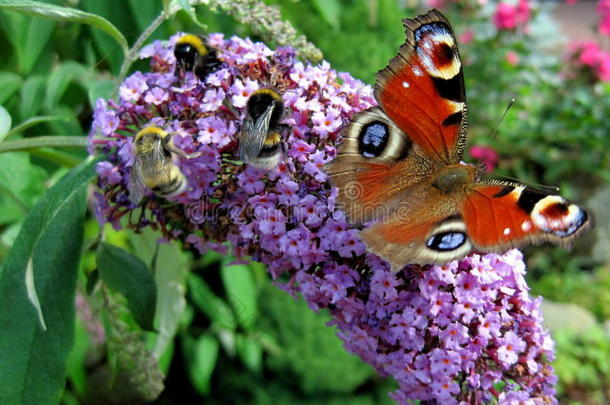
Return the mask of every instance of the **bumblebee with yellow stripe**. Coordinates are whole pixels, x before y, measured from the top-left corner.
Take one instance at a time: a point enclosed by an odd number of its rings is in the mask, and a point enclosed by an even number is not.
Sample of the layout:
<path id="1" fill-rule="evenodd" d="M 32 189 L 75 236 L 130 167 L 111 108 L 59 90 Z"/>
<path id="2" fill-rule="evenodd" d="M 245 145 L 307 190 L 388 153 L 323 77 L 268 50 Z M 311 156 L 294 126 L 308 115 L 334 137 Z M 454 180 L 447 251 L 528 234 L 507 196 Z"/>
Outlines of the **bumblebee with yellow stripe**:
<path id="1" fill-rule="evenodd" d="M 135 135 L 134 142 L 135 159 L 132 169 L 129 194 L 131 201 L 138 204 L 148 189 L 157 195 L 164 198 L 174 196 L 184 191 L 187 186 L 187 180 L 182 172 L 175 162 L 176 156 L 191 158 L 198 154 L 189 155 L 175 147 L 168 132 L 154 125 L 150 125 L 142 129 Z"/>
<path id="2" fill-rule="evenodd" d="M 199 79 L 203 81 L 209 73 L 211 73 L 218 69 L 223 63 L 218 59 L 216 51 L 208 45 L 203 37 L 199 35 L 189 34 L 185 34 L 177 40 L 173 51 L 177 61 L 176 73 L 191 71 L 198 76 Z"/>
<path id="3" fill-rule="evenodd" d="M 287 127 L 280 123 L 285 109 L 282 97 L 276 90 L 264 88 L 253 92 L 247 103 L 247 114 L 240 134 L 239 145 L 240 159 L 245 163 L 261 169 L 271 170 L 277 166 L 282 155 L 283 147 L 281 132 Z"/>

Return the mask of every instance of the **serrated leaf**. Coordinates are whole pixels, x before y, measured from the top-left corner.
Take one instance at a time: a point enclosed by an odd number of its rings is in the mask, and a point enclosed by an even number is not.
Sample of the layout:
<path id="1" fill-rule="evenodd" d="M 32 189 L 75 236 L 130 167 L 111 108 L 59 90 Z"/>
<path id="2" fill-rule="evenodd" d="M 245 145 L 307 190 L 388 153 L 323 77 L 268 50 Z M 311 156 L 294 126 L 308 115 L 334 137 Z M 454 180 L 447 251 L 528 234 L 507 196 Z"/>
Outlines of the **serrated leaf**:
<path id="1" fill-rule="evenodd" d="M 236 329 L 237 325 L 234 315 L 229 305 L 223 300 L 216 296 L 202 278 L 194 274 L 190 274 L 188 281 L 188 285 L 191 297 L 197 308 L 204 313 L 215 323 L 220 327 L 232 331 Z"/>
<path id="2" fill-rule="evenodd" d="M 12 119 L 9 113 L 4 107 L 0 105 L 0 142 L 2 142 L 6 137 L 9 133 L 12 123 Z"/>
<path id="3" fill-rule="evenodd" d="M 246 265 L 223 265 L 221 268 L 221 275 L 228 299 L 233 309 L 239 324 L 246 329 L 250 328 L 254 325 L 257 315 L 257 298 L 256 289 L 252 275 L 252 270 Z"/>
<path id="4" fill-rule="evenodd" d="M 183 339 L 183 350 L 187 364 L 187 371 L 192 384 L 199 393 L 205 395 L 210 392 L 210 382 L 214 368 L 215 368 L 218 356 L 219 346 L 218 342 L 212 335 L 202 335 L 196 341 L 188 336 Z"/>
<path id="5" fill-rule="evenodd" d="M 75 313 L 74 306 L 77 270 L 81 251 L 84 217 L 86 206 L 86 185 L 94 177 L 96 161 L 91 159 L 73 170 L 48 191 L 32 209 L 24 222 L 17 238 L 0 272 L 0 294 L 3 303 L 0 318 L 3 332 L 0 336 L 0 356 L 2 363 L 0 370 L 0 404 L 41 404 L 58 402 L 65 383 L 66 360 L 73 343 Z M 37 313 L 29 298 L 26 285 L 26 271 L 30 261 L 36 294 L 47 328 L 45 332 L 41 327 Z"/>
<path id="6" fill-rule="evenodd" d="M 12 95 L 16 93 L 18 89 L 22 86 L 23 80 L 20 76 L 12 72 L 0 72 L 0 104 L 4 104 Z"/>
<path id="7" fill-rule="evenodd" d="M 101 279 L 112 289 L 123 295 L 127 300 L 127 305 L 135 320 L 142 329 L 152 331 L 155 311 L 157 292 L 155 281 L 152 273 L 143 261 L 121 248 L 104 242 L 98 245 L 96 256 L 96 263 L 99 270 Z"/>
<path id="8" fill-rule="evenodd" d="M 77 9 L 40 2 L 28 0 L 2 0 L 0 3 L 0 9 L 5 9 L 58 21 L 64 21 L 75 22 L 90 25 L 103 31 L 116 40 L 121 47 L 125 56 L 127 55 L 129 50 L 127 41 L 118 29 L 111 23 L 107 20 L 97 15 L 85 12 Z"/>

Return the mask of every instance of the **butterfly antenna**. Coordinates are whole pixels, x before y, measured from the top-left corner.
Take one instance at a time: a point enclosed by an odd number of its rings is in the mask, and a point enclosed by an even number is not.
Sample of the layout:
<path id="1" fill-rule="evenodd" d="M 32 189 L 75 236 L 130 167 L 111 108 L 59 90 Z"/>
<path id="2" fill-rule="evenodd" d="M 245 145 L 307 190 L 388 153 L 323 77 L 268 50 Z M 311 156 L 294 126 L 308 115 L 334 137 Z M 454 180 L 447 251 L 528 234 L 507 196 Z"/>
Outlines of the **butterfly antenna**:
<path id="1" fill-rule="evenodd" d="M 494 177 L 498 177 L 507 180 L 512 183 L 524 185 L 538 190 L 543 191 L 550 193 L 552 192 L 555 193 L 559 191 L 559 187 L 555 186 L 533 183 L 525 182 L 511 177 L 498 174 L 494 174 Z"/>
<path id="2" fill-rule="evenodd" d="M 517 101 L 516 100 L 513 96 L 510 101 L 504 112 L 493 131 L 490 137 L 490 140 L 494 138 L 498 130 L 500 125 L 503 121 L 509 111 L 515 103 Z"/>

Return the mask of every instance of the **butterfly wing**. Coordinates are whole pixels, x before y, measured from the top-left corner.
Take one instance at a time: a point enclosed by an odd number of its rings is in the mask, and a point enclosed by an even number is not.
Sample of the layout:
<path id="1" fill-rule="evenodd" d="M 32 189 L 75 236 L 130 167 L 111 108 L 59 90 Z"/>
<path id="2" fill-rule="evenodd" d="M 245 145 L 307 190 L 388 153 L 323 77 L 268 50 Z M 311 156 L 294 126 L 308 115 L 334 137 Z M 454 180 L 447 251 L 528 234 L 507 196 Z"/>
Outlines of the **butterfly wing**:
<path id="1" fill-rule="evenodd" d="M 355 117 L 343 133 L 344 140 L 338 150 L 338 157 L 326 166 L 326 170 L 339 190 L 338 202 L 353 223 L 375 220 L 379 223 L 362 232 L 362 237 L 370 250 L 385 257 L 416 257 L 413 253 L 403 253 L 401 245 L 413 242 L 407 235 L 413 236 L 413 228 L 423 232 L 416 237 L 420 247 L 428 234 L 422 230 L 431 228 L 457 212 L 456 202 L 443 195 L 434 197 L 425 191 L 430 188 L 433 173 L 440 167 L 460 160 L 466 133 L 466 111 L 462 67 L 452 29 L 446 19 L 435 10 L 423 16 L 404 20 L 407 38 L 398 55 L 390 61 L 389 66 L 378 73 L 375 94 L 379 106 L 365 111 Z M 392 237 L 399 233 L 406 236 L 398 238 Z M 413 221 L 416 211 L 419 221 Z M 424 207 L 424 212 L 418 212 L 420 206 Z M 448 213 L 445 207 L 451 207 Z"/>
<path id="2" fill-rule="evenodd" d="M 406 30 L 407 41 L 400 48 L 398 55 L 389 61 L 389 66 L 378 73 L 375 89 L 375 96 L 381 108 L 400 129 L 416 144 L 420 146 L 429 158 L 449 164 L 460 162 L 466 138 L 466 124 L 467 120 L 463 74 L 462 66 L 454 33 L 449 23 L 443 15 L 434 9 L 428 13 L 413 19 L 402 20 Z"/>
<path id="3" fill-rule="evenodd" d="M 490 252 L 502 252 L 510 248 L 517 247 L 527 244 L 538 244 L 544 242 L 551 242 L 568 248 L 577 237 L 591 226 L 591 219 L 584 209 L 558 195 L 549 194 L 526 186 L 476 183 L 459 206 L 466 227 L 469 239 L 475 249 Z"/>
<path id="4" fill-rule="evenodd" d="M 333 184 L 339 188 L 338 203 L 353 223 L 361 223 L 374 219 L 378 220 L 390 216 L 396 207 L 408 194 L 408 190 L 429 178 L 433 166 L 422 155 L 417 145 L 413 145 L 409 138 L 393 123 L 381 109 L 373 108 L 356 115 L 343 134 L 343 142 L 339 148 L 337 158 L 325 166 L 325 170 L 331 177 Z"/>
<path id="5" fill-rule="evenodd" d="M 360 233 L 369 250 L 387 260 L 396 272 L 407 264 L 441 264 L 464 257 L 473 250 L 500 252 L 512 247 L 547 241 L 567 246 L 590 225 L 591 221 L 584 210 L 559 196 L 547 194 L 522 186 L 478 182 L 477 168 L 460 164 L 466 135 L 466 109 L 462 67 L 453 32 L 449 22 L 438 12 L 434 10 L 424 15 L 405 21 L 407 41 L 385 69 L 378 73 L 375 94 L 379 105 L 356 116 L 344 132 L 344 143 L 338 148 L 338 157 L 325 167 L 332 181 L 339 189 L 338 202 L 353 222 L 375 221 Z"/>

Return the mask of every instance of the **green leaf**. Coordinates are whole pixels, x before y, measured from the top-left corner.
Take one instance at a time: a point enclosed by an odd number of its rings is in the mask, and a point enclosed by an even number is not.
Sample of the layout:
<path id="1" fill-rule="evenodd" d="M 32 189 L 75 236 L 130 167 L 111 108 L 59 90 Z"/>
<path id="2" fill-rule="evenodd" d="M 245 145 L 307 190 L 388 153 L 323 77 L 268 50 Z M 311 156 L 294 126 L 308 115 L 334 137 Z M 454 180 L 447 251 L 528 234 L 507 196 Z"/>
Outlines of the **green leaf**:
<path id="1" fill-rule="evenodd" d="M 188 285 L 192 299 L 197 308 L 203 312 L 216 324 L 223 329 L 227 329 L 232 331 L 236 329 L 237 324 L 234 315 L 229 306 L 225 301 L 216 296 L 202 278 L 194 274 L 190 274 L 188 281 Z"/>
<path id="2" fill-rule="evenodd" d="M 59 21 L 66 21 L 87 24 L 102 30 L 116 40 L 121 47 L 125 56 L 128 54 L 128 45 L 127 41 L 118 29 L 111 23 L 107 20 L 97 15 L 85 12 L 77 9 L 59 6 L 41 2 L 26 0 L 2 0 L 0 3 L 0 9 L 4 9 L 16 11 L 22 13 Z"/>
<path id="3" fill-rule="evenodd" d="M 21 89 L 20 117 L 24 120 L 36 115 L 42 108 L 44 97 L 44 92 L 46 85 L 46 79 L 40 76 L 30 76 L 24 83 Z"/>
<path id="4" fill-rule="evenodd" d="M 23 85 L 23 80 L 20 76 L 12 72 L 0 72 L 0 104 L 4 104 L 12 95 L 16 93 L 18 89 Z"/>
<path id="5" fill-rule="evenodd" d="M 0 224 L 4 224 L 23 219 L 30 207 L 32 207 L 37 200 L 44 191 L 44 182 L 47 177 L 46 172 L 41 168 L 31 164 L 29 155 L 25 153 L 5 153 L 0 155 L 0 186 Z"/>
<path id="6" fill-rule="evenodd" d="M 237 353 L 244 364 L 250 370 L 255 373 L 260 373 L 262 366 L 262 359 L 263 351 L 260 342 L 256 339 L 256 335 L 250 336 L 237 335 L 236 340 L 236 345 Z"/>
<path id="7" fill-rule="evenodd" d="M 50 38 L 55 25 L 56 24 L 48 20 L 36 19 L 29 19 L 28 27 L 24 43 L 20 45 L 23 47 L 23 57 L 20 71 L 24 75 L 30 74 Z M 3 4 L 0 1 L 0 6 Z"/>
<path id="8" fill-rule="evenodd" d="M 92 14 L 101 16 L 113 22 L 120 31 L 129 37 L 136 37 L 139 33 L 136 28 L 129 9 L 123 0 L 108 0 L 104 1 L 94 0 L 81 0 L 80 5 L 83 9 Z M 107 63 L 114 74 L 118 72 L 123 61 L 130 56 L 124 52 L 120 52 L 115 41 L 100 31 L 94 30 L 91 34 L 98 54 L 104 59 L 97 61 Z"/>
<path id="9" fill-rule="evenodd" d="M 106 99 L 110 99 L 113 93 L 116 86 L 116 82 L 112 80 L 105 79 L 101 79 L 95 81 L 91 83 L 88 89 L 88 95 L 89 103 L 92 108 L 95 108 L 97 100 L 100 98 Z"/>
<path id="10" fill-rule="evenodd" d="M 159 14 L 162 6 L 160 1 L 152 0 L 143 1 L 139 0 L 129 0 L 128 4 L 136 21 L 139 31 L 143 32 Z"/>
<path id="11" fill-rule="evenodd" d="M 233 308 L 235 314 L 239 324 L 246 329 L 251 328 L 256 321 L 257 315 L 257 298 L 256 289 L 252 275 L 252 270 L 246 265 L 223 265 L 221 268 L 221 276 L 228 298 L 229 302 Z"/>
<path id="12" fill-rule="evenodd" d="M 47 112 L 54 110 L 71 82 L 75 80 L 81 81 L 88 76 L 89 72 L 83 65 L 72 61 L 67 61 L 58 66 L 57 68 L 52 71 L 48 78 L 44 105 Z"/>
<path id="13" fill-rule="evenodd" d="M 329 25 L 335 30 L 339 29 L 340 22 L 339 18 L 341 11 L 341 7 L 340 3 L 336 0 L 313 0 L 312 3 L 315 8 L 324 21 Z"/>
<path id="14" fill-rule="evenodd" d="M 202 335 L 196 341 L 188 336 L 182 340 L 183 344 L 183 350 L 187 364 L 187 371 L 192 384 L 200 394 L 205 395 L 210 392 L 210 382 L 218 357 L 219 345 L 217 340 L 212 335 Z"/>
<path id="15" fill-rule="evenodd" d="M 31 127 L 35 126 L 42 123 L 53 121 L 62 120 L 62 117 L 50 116 L 36 116 L 30 118 L 18 125 L 11 129 L 6 135 L 6 137 L 23 132 Z M 0 137 L 0 141 L 2 140 Z"/>
<path id="16" fill-rule="evenodd" d="M 0 392 L 0 404 L 36 404 L 57 403 L 65 384 L 66 360 L 73 344 L 75 313 L 74 306 L 77 270 L 81 252 L 84 216 L 86 207 L 86 185 L 94 177 L 96 161 L 91 159 L 73 170 L 48 191 L 28 215 L 0 272 L 0 295 L 2 299 L 2 309 L 0 317 L 3 332 L 0 336 L 0 357 L 2 361 Z M 30 291 L 34 292 L 40 305 L 37 309 L 28 296 L 26 277 L 28 264 L 31 264 L 32 280 Z M 41 326 L 39 314 L 43 317 L 46 329 Z"/>
<path id="17" fill-rule="evenodd" d="M 190 0 L 177 0 L 177 2 L 182 10 L 186 12 L 192 20 L 193 22 L 199 26 L 204 30 L 207 30 L 207 25 L 202 23 L 198 18 L 192 5 Z"/>
<path id="18" fill-rule="evenodd" d="M 89 335 L 83 323 L 79 318 L 76 322 L 75 339 L 75 343 L 67 359 L 67 375 L 71 382 L 72 386 L 72 390 L 82 396 L 86 395 L 87 387 L 87 357 L 90 344 L 89 341 Z"/>
<path id="19" fill-rule="evenodd" d="M 0 142 L 2 142 L 6 137 L 9 134 L 12 123 L 12 119 L 9 113 L 4 107 L 0 105 Z"/>
<path id="20" fill-rule="evenodd" d="M 144 262 L 123 249 L 103 242 L 98 245 L 96 257 L 97 264 L 102 280 L 112 289 L 123 295 L 127 300 L 129 308 L 135 320 L 142 329 L 152 331 L 157 297 L 157 290 L 153 275 Z"/>
<path id="21" fill-rule="evenodd" d="M 186 276 L 189 265 L 187 257 L 181 250 L 177 243 L 164 243 L 160 244 L 156 241 L 162 236 L 157 232 L 147 229 L 143 233 L 128 232 L 129 240 L 140 258 L 146 263 L 152 263 L 157 287 L 156 323 L 159 332 L 155 337 L 153 353 L 159 358 L 166 352 L 176 333 L 181 318 L 186 306 L 185 291 Z"/>

